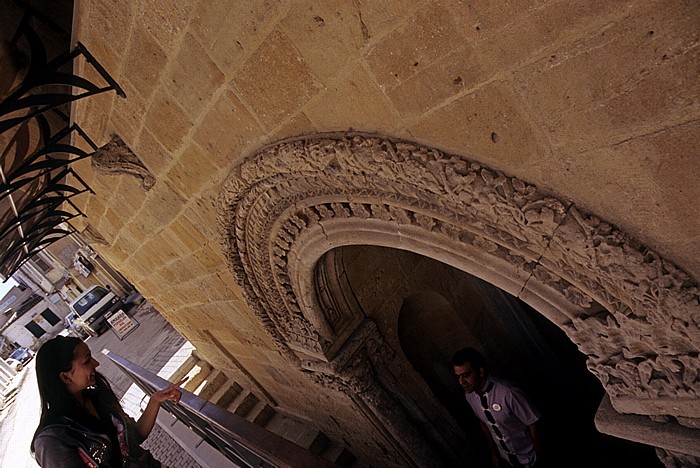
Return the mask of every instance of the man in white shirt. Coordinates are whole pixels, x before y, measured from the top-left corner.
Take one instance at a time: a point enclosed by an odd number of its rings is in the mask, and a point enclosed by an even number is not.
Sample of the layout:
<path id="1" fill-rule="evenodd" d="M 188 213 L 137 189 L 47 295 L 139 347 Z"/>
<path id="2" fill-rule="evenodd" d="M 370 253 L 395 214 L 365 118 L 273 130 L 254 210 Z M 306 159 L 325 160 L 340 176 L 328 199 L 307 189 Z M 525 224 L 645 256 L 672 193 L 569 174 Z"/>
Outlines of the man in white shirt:
<path id="1" fill-rule="evenodd" d="M 454 372 L 465 392 L 465 398 L 479 420 L 491 448 L 493 467 L 534 467 L 541 450 L 536 424 L 541 416 L 521 389 L 509 382 L 487 374 L 484 357 L 474 348 L 465 348 L 454 354 L 453 361 Z"/>

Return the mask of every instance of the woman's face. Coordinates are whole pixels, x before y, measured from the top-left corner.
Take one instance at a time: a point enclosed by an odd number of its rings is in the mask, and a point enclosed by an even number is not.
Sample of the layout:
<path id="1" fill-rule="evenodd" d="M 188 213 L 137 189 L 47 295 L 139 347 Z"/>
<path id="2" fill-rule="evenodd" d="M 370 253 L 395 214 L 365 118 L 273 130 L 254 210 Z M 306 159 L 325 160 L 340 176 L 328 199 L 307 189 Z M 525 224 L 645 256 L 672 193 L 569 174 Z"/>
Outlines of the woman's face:
<path id="1" fill-rule="evenodd" d="M 95 376 L 95 370 L 99 365 L 98 361 L 91 356 L 90 350 L 86 344 L 82 342 L 76 346 L 73 355 L 72 370 L 62 373 L 62 378 L 70 393 L 81 392 L 96 383 Z"/>

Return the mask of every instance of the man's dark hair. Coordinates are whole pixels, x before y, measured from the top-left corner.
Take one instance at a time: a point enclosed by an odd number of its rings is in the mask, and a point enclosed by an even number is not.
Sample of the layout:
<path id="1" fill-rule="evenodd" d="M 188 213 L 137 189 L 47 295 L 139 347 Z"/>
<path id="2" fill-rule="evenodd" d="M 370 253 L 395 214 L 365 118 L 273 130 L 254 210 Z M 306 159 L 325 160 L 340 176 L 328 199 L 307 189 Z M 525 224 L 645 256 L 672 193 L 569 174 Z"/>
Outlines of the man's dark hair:
<path id="1" fill-rule="evenodd" d="M 460 350 L 455 353 L 452 359 L 453 366 L 461 366 L 468 362 L 472 368 L 476 369 L 485 368 L 485 360 L 481 353 L 475 349 L 470 347 L 468 347 Z"/>

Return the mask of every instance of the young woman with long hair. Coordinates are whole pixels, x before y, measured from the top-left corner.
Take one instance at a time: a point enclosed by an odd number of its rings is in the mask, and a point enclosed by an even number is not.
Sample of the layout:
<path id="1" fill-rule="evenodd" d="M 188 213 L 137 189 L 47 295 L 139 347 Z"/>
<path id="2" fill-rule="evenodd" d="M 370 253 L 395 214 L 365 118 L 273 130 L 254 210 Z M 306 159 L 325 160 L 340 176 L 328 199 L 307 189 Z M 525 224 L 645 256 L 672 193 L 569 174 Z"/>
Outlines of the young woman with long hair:
<path id="1" fill-rule="evenodd" d="M 42 410 L 40 422 L 32 441 L 31 450 L 41 468 L 128 467 L 160 467 L 160 463 L 155 460 L 149 452 L 140 447 L 154 426 L 160 404 L 164 401 L 178 402 L 182 392 L 177 388 L 182 382 L 156 392 L 152 395 L 141 417 L 136 421 L 125 414 L 108 382 L 96 369 L 99 364 L 92 356 L 89 347 L 78 338 L 59 336 L 46 342 L 39 350 L 36 356 L 36 370 Z"/>

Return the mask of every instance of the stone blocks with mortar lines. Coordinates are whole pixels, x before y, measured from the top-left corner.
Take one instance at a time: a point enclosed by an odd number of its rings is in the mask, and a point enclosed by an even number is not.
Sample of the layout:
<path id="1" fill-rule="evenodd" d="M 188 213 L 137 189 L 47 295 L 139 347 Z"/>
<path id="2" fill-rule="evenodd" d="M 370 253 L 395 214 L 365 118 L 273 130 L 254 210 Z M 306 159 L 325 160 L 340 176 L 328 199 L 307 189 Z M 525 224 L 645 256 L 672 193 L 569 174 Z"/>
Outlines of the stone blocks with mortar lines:
<path id="1" fill-rule="evenodd" d="M 194 139 L 205 152 L 206 156 L 219 168 L 227 168 L 241 157 L 242 150 L 247 149 L 251 142 L 261 140 L 265 133 L 257 122 L 233 91 L 226 89 L 204 117 L 202 122 L 198 127 L 194 135 Z"/>
<path id="2" fill-rule="evenodd" d="M 165 86 L 185 110 L 192 119 L 197 119 L 216 91 L 224 82 L 224 75 L 209 57 L 203 48 L 191 34 L 187 34 L 184 38 L 166 79 Z"/>
<path id="3" fill-rule="evenodd" d="M 87 175 L 97 194 L 82 202 L 90 221 L 110 243 L 104 253 L 131 279 L 208 353 L 217 353 L 207 342 L 206 327 L 216 327 L 217 337 L 273 394 L 289 391 L 264 368 L 268 365 L 299 390 L 306 382 L 287 365 L 244 300 L 241 285 L 233 280 L 218 241 L 216 201 L 224 177 L 250 154 L 281 137 L 350 128 L 405 138 L 481 162 L 555 193 L 624 228 L 698 277 L 696 198 L 698 109 L 696 9 L 680 2 L 547 2 L 378 0 L 374 2 L 282 2 L 249 0 L 232 4 L 202 0 L 181 5 L 165 2 L 98 2 L 76 7 L 81 20 L 77 34 L 126 88 L 128 100 L 102 99 L 78 107 L 77 120 L 90 128 L 96 141 L 108 141 L 112 132 L 120 134 L 158 180 L 151 193 L 136 192 L 134 180 Z M 291 410 L 306 411 L 304 399 L 285 394 L 282 400 Z"/>
<path id="4" fill-rule="evenodd" d="M 275 30 L 267 39 L 258 50 L 256 54 L 249 59 L 234 79 L 235 87 L 241 97 L 268 129 L 272 129 L 292 115 L 323 87 L 305 62 L 293 43 L 283 32 Z"/>

